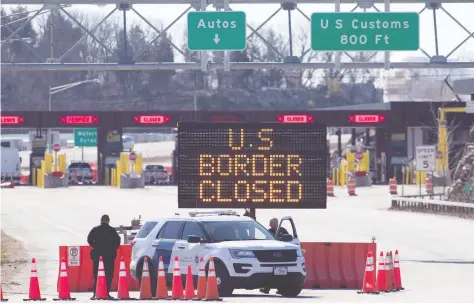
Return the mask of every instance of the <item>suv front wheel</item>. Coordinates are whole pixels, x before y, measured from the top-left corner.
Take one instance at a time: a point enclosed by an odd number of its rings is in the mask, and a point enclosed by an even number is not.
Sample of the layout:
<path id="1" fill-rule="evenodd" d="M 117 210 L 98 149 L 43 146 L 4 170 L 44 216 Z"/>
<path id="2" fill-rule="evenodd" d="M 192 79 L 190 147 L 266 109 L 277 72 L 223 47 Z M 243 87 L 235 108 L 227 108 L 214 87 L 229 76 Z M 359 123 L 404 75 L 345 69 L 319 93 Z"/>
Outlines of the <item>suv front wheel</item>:
<path id="1" fill-rule="evenodd" d="M 298 296 L 301 292 L 303 288 L 299 282 L 295 282 L 289 281 L 286 285 L 277 289 L 280 295 L 284 297 L 293 298 Z"/>
<path id="2" fill-rule="evenodd" d="M 221 264 L 216 262 L 215 267 L 216 279 L 218 287 L 218 293 L 220 297 L 227 297 L 232 295 L 234 289 L 231 284 L 230 280 L 230 276 L 226 268 Z"/>

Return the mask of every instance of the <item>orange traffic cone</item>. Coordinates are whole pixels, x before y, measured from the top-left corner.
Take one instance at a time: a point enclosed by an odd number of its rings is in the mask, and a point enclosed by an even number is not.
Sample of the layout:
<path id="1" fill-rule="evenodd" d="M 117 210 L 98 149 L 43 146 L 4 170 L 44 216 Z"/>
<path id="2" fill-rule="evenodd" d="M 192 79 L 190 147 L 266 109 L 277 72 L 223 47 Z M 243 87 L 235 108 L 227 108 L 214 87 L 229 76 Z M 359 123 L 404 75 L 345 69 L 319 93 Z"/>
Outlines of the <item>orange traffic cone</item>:
<path id="1" fill-rule="evenodd" d="M 191 266 L 189 263 L 188 266 L 186 278 L 186 283 L 185 290 L 184 299 L 194 299 L 195 297 L 195 292 L 193 278 Z"/>
<path id="2" fill-rule="evenodd" d="M 183 299 L 184 295 L 183 287 L 182 283 L 182 279 L 180 271 L 179 260 L 177 256 L 176 255 L 174 262 L 173 274 L 172 291 L 172 299 Z"/>
<path id="3" fill-rule="evenodd" d="M 104 265 L 102 256 L 100 256 L 99 261 L 98 271 L 95 289 L 95 298 L 93 299 L 109 299 L 106 280 Z"/>
<path id="4" fill-rule="evenodd" d="M 201 257 L 200 260 L 200 264 L 198 276 L 197 289 L 197 299 L 204 299 L 206 296 L 206 288 L 207 282 L 203 257 Z"/>
<path id="5" fill-rule="evenodd" d="M 29 299 L 22 299 L 25 301 L 44 301 L 47 299 L 45 298 L 41 298 L 40 288 L 39 283 L 38 275 L 36 267 L 36 262 L 35 258 L 32 258 L 32 265 L 30 277 L 29 295 Z"/>
<path id="6" fill-rule="evenodd" d="M 121 257 L 119 275 L 117 291 L 117 298 L 120 300 L 131 300 L 135 298 L 130 298 L 129 291 L 128 281 L 125 264 L 125 260 L 123 256 Z"/>
<path id="7" fill-rule="evenodd" d="M 9 299 L 4 298 L 3 293 L 3 289 L 1 283 L 0 284 L 0 298 L 1 302 L 7 302 L 8 300 Z"/>
<path id="8" fill-rule="evenodd" d="M 206 296 L 205 300 L 220 300 L 218 292 L 218 286 L 216 277 L 215 268 L 213 257 L 210 257 L 208 273 L 207 282 L 206 292 Z"/>
<path id="9" fill-rule="evenodd" d="M 62 257 L 61 260 L 60 274 L 59 283 L 58 298 L 52 300 L 55 300 L 53 301 L 64 300 L 76 300 L 76 298 L 71 298 L 70 289 L 67 271 L 66 262 L 64 257 Z"/>
<path id="10" fill-rule="evenodd" d="M 397 291 L 404 290 L 404 289 L 402 286 L 401 272 L 400 270 L 399 259 L 398 250 L 396 250 L 395 253 L 394 260 L 393 265 L 394 263 L 394 272 L 395 288 Z"/>
<path id="11" fill-rule="evenodd" d="M 390 252 L 387 252 L 386 255 L 386 262 L 385 266 L 386 270 L 386 291 L 391 293 L 393 284 L 392 280 L 393 280 L 391 265 L 391 259 Z"/>
<path id="12" fill-rule="evenodd" d="M 152 299 L 151 282 L 149 271 L 149 266 L 148 259 L 146 256 L 143 263 L 143 268 L 142 272 L 140 288 L 140 295 L 139 299 L 142 300 L 148 300 Z"/>
<path id="13" fill-rule="evenodd" d="M 165 272 L 164 268 L 163 259 L 161 255 L 159 258 L 158 274 L 157 281 L 156 298 L 159 299 L 166 299 L 169 297 L 168 294 Z"/>
<path id="14" fill-rule="evenodd" d="M 367 293 L 372 294 L 376 294 L 380 293 L 375 289 L 375 274 L 373 256 L 372 251 L 369 251 L 367 255 L 366 265 L 365 270 L 363 282 L 362 291 L 357 292 L 360 294 L 365 294 Z"/>
<path id="15" fill-rule="evenodd" d="M 376 289 L 378 291 L 383 291 L 383 292 L 387 291 L 386 287 L 386 275 L 385 277 L 386 272 L 385 259 L 383 252 L 381 250 L 380 254 L 380 258 L 379 265 L 377 272 Z"/>
<path id="16" fill-rule="evenodd" d="M 389 289 L 390 287 L 390 291 L 396 291 L 395 284 L 394 270 L 393 259 L 393 254 L 391 250 L 389 253 L 389 268 L 390 284 Z"/>

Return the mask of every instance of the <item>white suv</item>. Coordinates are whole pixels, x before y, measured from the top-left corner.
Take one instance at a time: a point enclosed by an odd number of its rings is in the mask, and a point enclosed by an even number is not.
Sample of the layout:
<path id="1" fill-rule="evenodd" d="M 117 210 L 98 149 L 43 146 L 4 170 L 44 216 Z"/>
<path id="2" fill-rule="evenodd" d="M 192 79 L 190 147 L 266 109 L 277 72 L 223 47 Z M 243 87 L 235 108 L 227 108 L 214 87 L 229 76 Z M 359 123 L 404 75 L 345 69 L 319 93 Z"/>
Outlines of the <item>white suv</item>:
<path id="1" fill-rule="evenodd" d="M 306 276 L 306 268 L 303 254 L 299 246 L 288 242 L 293 240 L 292 235 L 284 235 L 278 240 L 261 225 L 249 217 L 241 217 L 232 212 L 194 212 L 188 217 L 164 218 L 146 221 L 132 242 L 132 258 L 130 266 L 132 276 L 140 282 L 144 259 L 148 256 L 152 287 L 152 291 L 155 295 L 157 269 L 159 257 L 163 257 L 168 285 L 171 285 L 173 272 L 172 268 L 175 256 L 179 257 L 181 271 L 183 279 L 190 264 L 196 285 L 200 256 L 205 260 L 207 270 L 209 258 L 214 257 L 220 297 L 231 295 L 234 289 L 247 289 L 270 288 L 277 289 L 282 296 L 289 297 L 295 297 L 301 292 Z"/>

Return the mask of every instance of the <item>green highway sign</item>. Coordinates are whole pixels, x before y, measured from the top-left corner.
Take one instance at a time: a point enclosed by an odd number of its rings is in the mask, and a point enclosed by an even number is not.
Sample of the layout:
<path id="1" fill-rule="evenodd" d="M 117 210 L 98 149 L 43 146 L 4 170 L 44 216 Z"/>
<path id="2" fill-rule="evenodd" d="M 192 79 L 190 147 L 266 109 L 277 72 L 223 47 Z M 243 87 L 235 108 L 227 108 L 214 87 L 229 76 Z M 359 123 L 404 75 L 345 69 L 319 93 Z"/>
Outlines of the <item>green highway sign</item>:
<path id="1" fill-rule="evenodd" d="M 92 128 L 88 128 L 86 129 L 74 129 L 74 142 L 75 146 L 82 147 L 93 147 L 97 146 L 97 129 Z"/>
<path id="2" fill-rule="evenodd" d="M 244 12 L 226 11 L 220 11 L 216 12 L 191 12 L 187 14 L 188 49 L 192 51 L 241 51 L 246 49 L 246 16 Z"/>
<path id="3" fill-rule="evenodd" d="M 379 12 L 371 13 L 313 13 L 311 17 L 311 46 L 313 50 L 318 51 L 415 51 L 419 49 L 419 13 Z"/>

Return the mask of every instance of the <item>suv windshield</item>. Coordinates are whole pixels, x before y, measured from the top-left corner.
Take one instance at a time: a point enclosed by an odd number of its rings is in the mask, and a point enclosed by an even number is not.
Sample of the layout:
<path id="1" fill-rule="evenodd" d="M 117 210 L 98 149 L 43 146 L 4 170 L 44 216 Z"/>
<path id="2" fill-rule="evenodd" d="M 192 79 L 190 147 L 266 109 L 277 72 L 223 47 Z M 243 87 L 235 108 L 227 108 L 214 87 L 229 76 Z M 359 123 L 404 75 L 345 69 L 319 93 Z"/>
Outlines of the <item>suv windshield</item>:
<path id="1" fill-rule="evenodd" d="M 207 221 L 202 223 L 204 228 L 214 242 L 231 241 L 260 240 L 275 240 L 272 234 L 261 225 L 254 221 Z"/>

